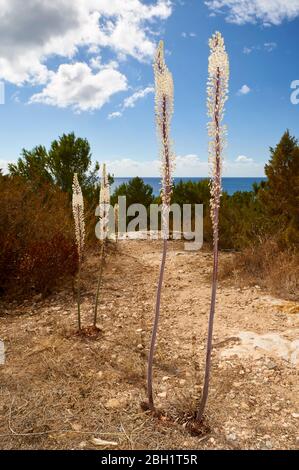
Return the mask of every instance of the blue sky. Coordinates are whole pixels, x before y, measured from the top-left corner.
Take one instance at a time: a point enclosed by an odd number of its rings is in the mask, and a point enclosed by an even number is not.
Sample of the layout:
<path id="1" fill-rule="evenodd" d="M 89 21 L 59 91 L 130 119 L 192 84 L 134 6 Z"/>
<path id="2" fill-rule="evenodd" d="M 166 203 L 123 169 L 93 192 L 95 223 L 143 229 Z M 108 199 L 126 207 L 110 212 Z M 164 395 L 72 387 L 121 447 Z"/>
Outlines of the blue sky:
<path id="1" fill-rule="evenodd" d="M 177 161 L 176 176 L 204 176 L 208 175 L 207 150 L 206 82 L 207 78 L 208 38 L 218 29 L 224 36 L 231 66 L 230 93 L 225 119 L 229 133 L 224 176 L 263 176 L 264 163 L 269 159 L 269 146 L 275 146 L 286 129 L 299 138 L 299 106 L 291 103 L 291 83 L 299 78 L 299 0 L 175 0 L 125 0 L 26 0 L 2 0 L 0 16 L 0 79 L 5 85 L 5 104 L 0 105 L 1 133 L 0 167 L 6 168 L 8 162 L 17 160 L 22 147 L 28 149 L 40 144 L 47 146 L 62 133 L 74 131 L 78 136 L 87 138 L 90 142 L 94 161 L 107 162 L 109 170 L 117 176 L 155 176 L 159 174 L 159 157 L 155 131 L 152 57 L 158 40 L 162 38 L 165 42 L 167 64 L 173 75 L 175 87 L 175 110 L 172 128 L 172 134 Z"/>

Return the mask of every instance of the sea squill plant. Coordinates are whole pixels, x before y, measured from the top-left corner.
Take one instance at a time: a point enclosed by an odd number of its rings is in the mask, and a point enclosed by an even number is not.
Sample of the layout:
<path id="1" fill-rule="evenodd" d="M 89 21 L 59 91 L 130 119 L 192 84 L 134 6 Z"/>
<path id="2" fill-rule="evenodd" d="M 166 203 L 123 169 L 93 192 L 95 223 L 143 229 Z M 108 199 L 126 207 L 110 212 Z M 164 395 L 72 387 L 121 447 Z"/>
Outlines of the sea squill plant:
<path id="1" fill-rule="evenodd" d="M 100 230 L 101 236 L 100 269 L 98 278 L 96 295 L 94 313 L 94 319 L 93 324 L 94 328 L 96 328 L 98 309 L 99 297 L 102 280 L 105 257 L 106 243 L 108 235 L 109 221 L 110 195 L 110 188 L 108 176 L 106 170 L 106 164 L 104 163 L 102 167 L 102 172 L 100 192 L 99 203 Z"/>
<path id="2" fill-rule="evenodd" d="M 228 97 L 229 67 L 229 61 L 222 35 L 217 31 L 210 40 L 209 44 L 211 51 L 209 59 L 209 74 L 207 91 L 208 95 L 207 102 L 208 110 L 208 114 L 210 121 L 208 125 L 209 143 L 209 157 L 212 176 L 211 179 L 211 198 L 210 203 L 211 217 L 213 228 L 213 268 L 211 300 L 207 343 L 204 385 L 200 404 L 197 415 L 198 422 L 202 420 L 208 396 L 211 365 L 212 340 L 213 336 L 213 327 L 215 312 L 218 272 L 218 264 L 219 258 L 218 251 L 219 229 L 219 213 L 222 190 L 222 169 L 223 151 L 225 146 L 226 128 L 222 123 L 224 115 L 224 107 Z"/>
<path id="3" fill-rule="evenodd" d="M 173 185 L 173 179 L 172 177 L 175 157 L 172 148 L 170 137 L 170 128 L 173 111 L 173 105 L 174 89 L 172 75 L 165 64 L 164 53 L 164 42 L 160 41 L 155 57 L 154 64 L 155 86 L 155 108 L 157 131 L 161 147 L 160 151 L 161 155 L 161 169 L 162 187 L 161 191 L 162 205 L 162 224 L 163 248 L 157 291 L 155 313 L 148 362 L 147 391 L 148 395 L 148 407 L 154 412 L 153 386 L 152 382 L 153 370 L 153 363 L 160 312 L 161 295 L 166 259 L 167 249 L 168 227 L 169 212 Z"/>
<path id="4" fill-rule="evenodd" d="M 77 290 L 77 300 L 78 322 L 78 328 L 80 332 L 81 330 L 81 270 L 83 258 L 85 237 L 84 205 L 83 197 L 81 188 L 78 179 L 77 173 L 74 174 L 72 189 L 73 193 L 72 198 L 72 207 L 75 225 L 75 233 L 78 255 L 78 267 Z"/>

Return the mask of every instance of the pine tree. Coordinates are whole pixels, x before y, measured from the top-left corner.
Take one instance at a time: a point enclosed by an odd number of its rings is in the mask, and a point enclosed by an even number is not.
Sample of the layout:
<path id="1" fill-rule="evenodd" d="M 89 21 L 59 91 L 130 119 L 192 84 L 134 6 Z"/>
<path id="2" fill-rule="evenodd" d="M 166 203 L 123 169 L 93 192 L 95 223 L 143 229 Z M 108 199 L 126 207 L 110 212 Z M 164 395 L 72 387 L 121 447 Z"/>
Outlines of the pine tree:
<path id="1" fill-rule="evenodd" d="M 281 233 L 281 240 L 288 245 L 299 243 L 299 148 L 297 139 L 291 136 L 289 131 L 286 131 L 278 144 L 275 148 L 270 148 L 271 157 L 268 163 L 265 167 L 265 172 L 268 179 L 265 185 L 260 191 L 260 199 L 267 213 L 272 219 L 274 231 Z"/>

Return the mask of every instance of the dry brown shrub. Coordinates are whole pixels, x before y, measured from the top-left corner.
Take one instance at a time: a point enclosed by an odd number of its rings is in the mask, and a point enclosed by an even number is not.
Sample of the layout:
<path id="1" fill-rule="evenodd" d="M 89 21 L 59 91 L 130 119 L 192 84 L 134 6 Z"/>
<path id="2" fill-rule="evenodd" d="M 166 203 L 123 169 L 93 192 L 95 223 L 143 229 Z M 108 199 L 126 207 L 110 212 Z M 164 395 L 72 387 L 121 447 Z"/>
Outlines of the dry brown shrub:
<path id="1" fill-rule="evenodd" d="M 299 300 L 299 255 L 298 251 L 290 249 L 286 250 L 281 249 L 281 248 L 275 239 L 270 239 L 256 245 L 246 248 L 240 253 L 234 254 L 228 259 L 222 261 L 221 266 L 220 275 L 222 279 L 227 279 L 233 277 L 237 284 L 259 285 L 274 294 L 287 299 L 295 300 Z"/>
<path id="2" fill-rule="evenodd" d="M 13 295 L 28 295 L 36 293 L 41 293 L 45 294 L 52 290 L 62 279 L 73 275 L 77 268 L 77 257 L 73 238 L 70 206 L 67 196 L 57 188 L 48 184 L 34 187 L 20 178 L 15 177 L 11 178 L 0 178 L 0 198 L 1 202 L 0 221 L 0 294 Z"/>

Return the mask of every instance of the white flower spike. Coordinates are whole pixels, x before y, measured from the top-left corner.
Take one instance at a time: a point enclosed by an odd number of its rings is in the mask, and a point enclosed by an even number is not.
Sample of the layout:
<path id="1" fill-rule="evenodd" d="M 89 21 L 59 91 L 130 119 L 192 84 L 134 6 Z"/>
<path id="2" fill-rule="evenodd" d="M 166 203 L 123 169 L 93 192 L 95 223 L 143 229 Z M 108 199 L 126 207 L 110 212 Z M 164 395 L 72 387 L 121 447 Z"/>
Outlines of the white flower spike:
<path id="1" fill-rule="evenodd" d="M 82 192 L 78 179 L 77 173 L 74 174 L 72 189 L 73 190 L 72 205 L 74 219 L 75 225 L 75 230 L 76 242 L 78 251 L 79 261 L 80 262 L 82 261 L 85 239 L 85 233 L 84 210 L 84 204 Z"/>
<path id="2" fill-rule="evenodd" d="M 173 183 L 173 174 L 175 163 L 175 157 L 172 148 L 172 143 L 170 139 L 170 127 L 173 114 L 174 88 L 172 75 L 165 64 L 164 55 L 164 42 L 160 41 L 156 54 L 154 64 L 155 86 L 155 108 L 157 132 L 160 142 L 162 188 L 161 193 L 163 208 L 163 231 L 166 238 L 168 214 L 171 199 Z"/>
<path id="3" fill-rule="evenodd" d="M 225 144 L 226 127 L 222 125 L 224 113 L 224 108 L 228 95 L 229 69 L 229 60 L 225 48 L 224 41 L 220 33 L 216 32 L 211 38 L 209 43 L 211 51 L 208 70 L 209 74 L 207 91 L 208 95 L 207 102 L 208 110 L 208 114 L 210 121 L 208 125 L 209 140 L 209 158 L 211 166 L 211 198 L 210 202 L 211 216 L 213 227 L 213 258 L 214 256 L 211 300 L 207 344 L 204 385 L 200 404 L 197 416 L 198 421 L 202 420 L 208 396 L 210 375 L 214 316 L 215 316 L 219 255 L 218 249 L 219 227 L 219 218 L 220 202 L 222 190 L 221 182 L 222 174 L 222 169 L 223 151 Z"/>

